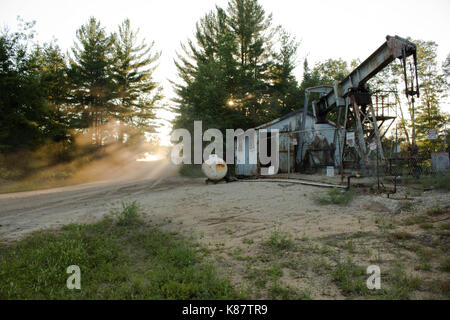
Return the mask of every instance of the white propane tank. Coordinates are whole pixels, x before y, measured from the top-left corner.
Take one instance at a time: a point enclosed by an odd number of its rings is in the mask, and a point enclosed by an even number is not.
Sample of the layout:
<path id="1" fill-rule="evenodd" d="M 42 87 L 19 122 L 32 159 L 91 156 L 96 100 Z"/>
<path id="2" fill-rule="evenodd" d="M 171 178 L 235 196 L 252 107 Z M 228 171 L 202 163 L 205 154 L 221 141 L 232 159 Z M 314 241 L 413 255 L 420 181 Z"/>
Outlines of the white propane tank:
<path id="1" fill-rule="evenodd" d="M 217 156 L 218 155 L 210 155 L 210 156 L 202 165 L 202 171 L 210 181 L 217 181 L 223 179 L 225 176 L 227 172 L 227 166 L 225 161 Z"/>

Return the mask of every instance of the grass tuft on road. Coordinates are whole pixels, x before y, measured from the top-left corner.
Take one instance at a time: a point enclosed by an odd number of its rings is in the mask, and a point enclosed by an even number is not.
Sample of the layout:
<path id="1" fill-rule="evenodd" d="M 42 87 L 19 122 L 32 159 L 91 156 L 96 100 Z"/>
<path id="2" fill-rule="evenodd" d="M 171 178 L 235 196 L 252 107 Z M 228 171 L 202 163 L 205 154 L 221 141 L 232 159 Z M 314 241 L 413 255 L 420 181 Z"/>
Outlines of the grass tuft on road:
<path id="1" fill-rule="evenodd" d="M 139 205 L 135 202 L 123 204 L 122 210 L 106 217 L 94 224 L 85 225 L 75 224 L 68 225 L 59 230 L 37 232 L 25 239 L 11 244 L 0 244 L 0 299 L 232 299 L 241 298 L 228 280 L 217 275 L 215 267 L 199 254 L 201 248 L 191 241 L 157 229 L 144 223 L 139 216 Z M 81 272 L 81 290 L 69 290 L 65 284 L 70 275 L 65 272 L 70 265 L 79 265 Z"/>

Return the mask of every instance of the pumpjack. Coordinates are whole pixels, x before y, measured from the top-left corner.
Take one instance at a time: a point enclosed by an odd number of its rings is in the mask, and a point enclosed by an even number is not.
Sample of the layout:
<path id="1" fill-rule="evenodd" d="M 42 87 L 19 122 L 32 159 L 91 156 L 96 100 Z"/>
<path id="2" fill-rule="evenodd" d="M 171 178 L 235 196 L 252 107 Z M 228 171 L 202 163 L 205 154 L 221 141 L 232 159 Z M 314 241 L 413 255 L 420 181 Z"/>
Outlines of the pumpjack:
<path id="1" fill-rule="evenodd" d="M 352 163 L 363 171 L 370 167 L 368 154 L 375 148 L 380 161 L 385 161 L 380 132 L 382 124 L 396 118 L 391 115 L 386 115 L 373 105 L 372 99 L 374 95 L 367 86 L 367 82 L 395 60 L 399 59 L 402 63 L 406 98 L 414 104 L 414 97 L 419 97 L 419 90 L 417 74 L 417 48 L 415 44 L 398 36 L 387 36 L 385 42 L 340 82 L 335 81 L 333 86 L 323 86 L 308 88 L 306 92 L 301 128 L 301 132 L 306 132 L 305 121 L 308 110 L 310 93 L 319 93 L 319 99 L 312 102 L 313 113 L 316 115 L 316 124 L 330 123 L 330 114 L 333 114 L 333 121 L 336 126 L 334 137 L 334 146 L 338 149 L 336 163 L 343 175 L 344 163 L 347 165 Z M 355 137 L 353 143 L 346 142 L 346 135 Z M 408 79 L 408 73 L 407 66 L 412 56 L 412 61 L 409 65 L 411 72 Z M 300 134 L 300 139 L 306 139 L 306 134 Z"/>

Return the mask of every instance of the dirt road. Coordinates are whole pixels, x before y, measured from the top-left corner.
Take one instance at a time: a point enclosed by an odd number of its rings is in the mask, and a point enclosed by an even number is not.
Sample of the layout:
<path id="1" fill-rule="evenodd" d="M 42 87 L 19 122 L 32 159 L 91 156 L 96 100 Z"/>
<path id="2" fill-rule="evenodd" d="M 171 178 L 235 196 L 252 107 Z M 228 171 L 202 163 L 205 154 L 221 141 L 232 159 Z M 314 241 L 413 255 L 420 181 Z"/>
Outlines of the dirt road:
<path id="1" fill-rule="evenodd" d="M 135 200 L 145 194 L 145 190 L 155 186 L 165 178 L 176 175 L 176 169 L 165 161 L 158 161 L 150 163 L 142 164 L 138 167 L 134 166 L 132 170 L 123 172 L 123 176 L 115 179 L 77 185 L 59 188 L 15 193 L 0 194 L 0 236 L 5 239 L 16 239 L 32 231 L 50 228 L 56 228 L 62 225 L 74 222 L 93 222 L 108 213 L 114 208 L 120 208 L 121 201 Z"/>

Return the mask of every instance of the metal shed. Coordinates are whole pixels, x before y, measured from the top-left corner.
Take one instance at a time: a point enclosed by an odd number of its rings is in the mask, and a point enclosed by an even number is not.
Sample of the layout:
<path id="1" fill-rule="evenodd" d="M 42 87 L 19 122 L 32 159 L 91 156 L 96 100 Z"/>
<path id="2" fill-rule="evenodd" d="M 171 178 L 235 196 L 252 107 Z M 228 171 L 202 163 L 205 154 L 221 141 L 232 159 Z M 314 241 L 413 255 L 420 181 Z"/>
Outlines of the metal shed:
<path id="1" fill-rule="evenodd" d="M 259 154 L 257 153 L 256 164 L 250 164 L 249 159 L 256 145 L 258 151 L 261 143 L 267 143 L 259 140 L 259 131 L 264 130 L 279 129 L 279 172 L 283 173 L 301 171 L 305 165 L 332 165 L 337 165 L 336 161 L 338 149 L 328 147 L 333 146 L 335 137 L 336 127 L 333 123 L 316 124 L 316 118 L 313 113 L 308 112 L 305 120 L 305 129 L 301 131 L 303 114 L 303 110 L 299 109 L 274 120 L 254 128 L 256 132 L 254 142 L 246 136 L 244 145 L 245 153 L 241 152 L 241 157 L 245 157 L 245 163 L 240 163 L 236 160 L 236 175 L 241 176 L 253 176 L 258 175 L 260 166 Z M 310 146 L 317 144 L 317 151 Z M 235 151 L 243 151 L 237 149 L 239 145 L 235 144 Z M 303 140 L 301 138 L 302 131 L 304 133 Z M 240 152 L 235 152 L 236 156 Z M 305 144 L 309 144 L 307 148 Z"/>

